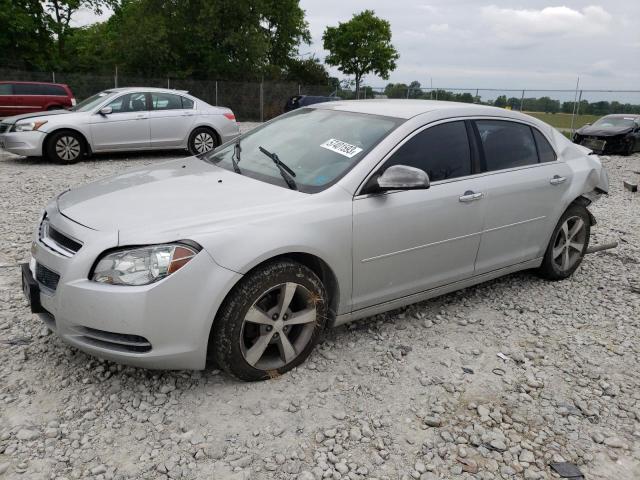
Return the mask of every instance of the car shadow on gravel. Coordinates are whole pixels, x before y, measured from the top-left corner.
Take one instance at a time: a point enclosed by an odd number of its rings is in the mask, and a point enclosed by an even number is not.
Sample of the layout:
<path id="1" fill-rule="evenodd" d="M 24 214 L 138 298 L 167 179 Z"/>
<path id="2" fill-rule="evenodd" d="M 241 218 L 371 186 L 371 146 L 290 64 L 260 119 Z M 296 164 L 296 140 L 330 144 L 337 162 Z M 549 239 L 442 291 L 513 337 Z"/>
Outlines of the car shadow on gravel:
<path id="1" fill-rule="evenodd" d="M 138 160 L 159 161 L 185 158 L 191 156 L 189 153 L 183 150 L 163 150 L 161 151 L 150 151 L 95 154 L 75 164 L 67 165 L 72 166 L 84 163 L 102 162 L 106 161 L 110 162 L 131 161 Z M 10 164 L 23 165 L 56 165 L 56 163 L 51 161 L 44 157 L 26 157 L 13 155 L 3 151 L 0 154 L 0 160 Z"/>

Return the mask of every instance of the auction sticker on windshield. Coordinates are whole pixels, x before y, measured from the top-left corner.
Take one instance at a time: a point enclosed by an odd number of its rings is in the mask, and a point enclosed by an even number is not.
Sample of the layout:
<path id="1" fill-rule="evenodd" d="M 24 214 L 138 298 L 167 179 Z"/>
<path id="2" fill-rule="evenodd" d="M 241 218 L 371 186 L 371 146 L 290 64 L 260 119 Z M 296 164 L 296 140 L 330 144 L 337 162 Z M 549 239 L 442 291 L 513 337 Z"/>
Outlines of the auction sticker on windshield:
<path id="1" fill-rule="evenodd" d="M 363 150 L 363 149 L 340 140 L 332 138 L 320 145 L 323 148 L 327 149 L 344 156 L 348 158 L 352 158 Z"/>

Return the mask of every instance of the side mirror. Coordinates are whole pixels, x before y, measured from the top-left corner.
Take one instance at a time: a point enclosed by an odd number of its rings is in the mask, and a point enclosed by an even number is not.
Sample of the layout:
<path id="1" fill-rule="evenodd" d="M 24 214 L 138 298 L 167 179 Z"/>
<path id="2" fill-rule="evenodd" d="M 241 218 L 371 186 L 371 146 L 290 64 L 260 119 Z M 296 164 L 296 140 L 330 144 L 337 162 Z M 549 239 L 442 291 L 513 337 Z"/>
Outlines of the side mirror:
<path id="1" fill-rule="evenodd" d="M 393 190 L 428 189 L 430 186 L 430 180 L 428 174 L 424 171 L 420 169 L 404 165 L 393 165 L 385 170 L 383 174 L 377 178 L 377 184 L 380 190 L 384 191 Z"/>
<path id="2" fill-rule="evenodd" d="M 106 106 L 108 107 L 103 107 L 99 112 L 100 115 L 104 116 L 108 115 L 112 113 L 112 107 Z"/>

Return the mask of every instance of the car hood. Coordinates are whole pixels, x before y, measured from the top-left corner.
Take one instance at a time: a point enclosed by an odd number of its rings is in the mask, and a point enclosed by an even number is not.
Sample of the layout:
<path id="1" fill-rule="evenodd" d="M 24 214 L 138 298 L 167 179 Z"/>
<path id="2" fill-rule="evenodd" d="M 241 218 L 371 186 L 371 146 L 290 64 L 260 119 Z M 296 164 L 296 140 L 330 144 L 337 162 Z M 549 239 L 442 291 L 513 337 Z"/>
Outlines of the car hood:
<path id="1" fill-rule="evenodd" d="M 4 123 L 14 124 L 18 121 L 22 120 L 29 119 L 59 115 L 66 115 L 76 113 L 65 110 L 50 110 L 52 111 L 35 112 L 31 113 L 27 113 L 5 118 L 1 121 Z"/>
<path id="2" fill-rule="evenodd" d="M 628 127 L 602 127 L 590 125 L 589 126 L 585 126 L 577 130 L 578 134 L 586 136 L 614 136 L 628 133 L 632 131 L 632 128 Z"/>
<path id="3" fill-rule="evenodd" d="M 94 230 L 127 232 L 126 238 L 145 238 L 170 232 L 173 238 L 159 238 L 158 242 L 186 238 L 198 227 L 210 228 L 213 223 L 248 221 L 253 216 L 271 215 L 286 209 L 292 202 L 307 198 L 309 195 L 253 179 L 221 168 L 195 157 L 191 157 L 131 171 L 94 182 L 61 194 L 57 201 L 59 211 L 65 216 L 78 223 Z"/>

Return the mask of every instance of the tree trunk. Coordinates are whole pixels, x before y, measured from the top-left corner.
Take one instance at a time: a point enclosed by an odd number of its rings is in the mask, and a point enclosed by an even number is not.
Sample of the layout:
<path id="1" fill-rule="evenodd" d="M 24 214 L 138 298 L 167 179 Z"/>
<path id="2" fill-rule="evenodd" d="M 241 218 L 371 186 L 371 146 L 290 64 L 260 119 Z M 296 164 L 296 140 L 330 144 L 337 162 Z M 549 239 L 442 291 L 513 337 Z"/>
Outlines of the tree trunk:
<path id="1" fill-rule="evenodd" d="M 360 87 L 361 75 L 357 74 L 356 74 L 355 78 L 356 84 L 356 90 L 355 95 L 356 93 L 356 99 L 359 100 L 360 98 Z"/>

